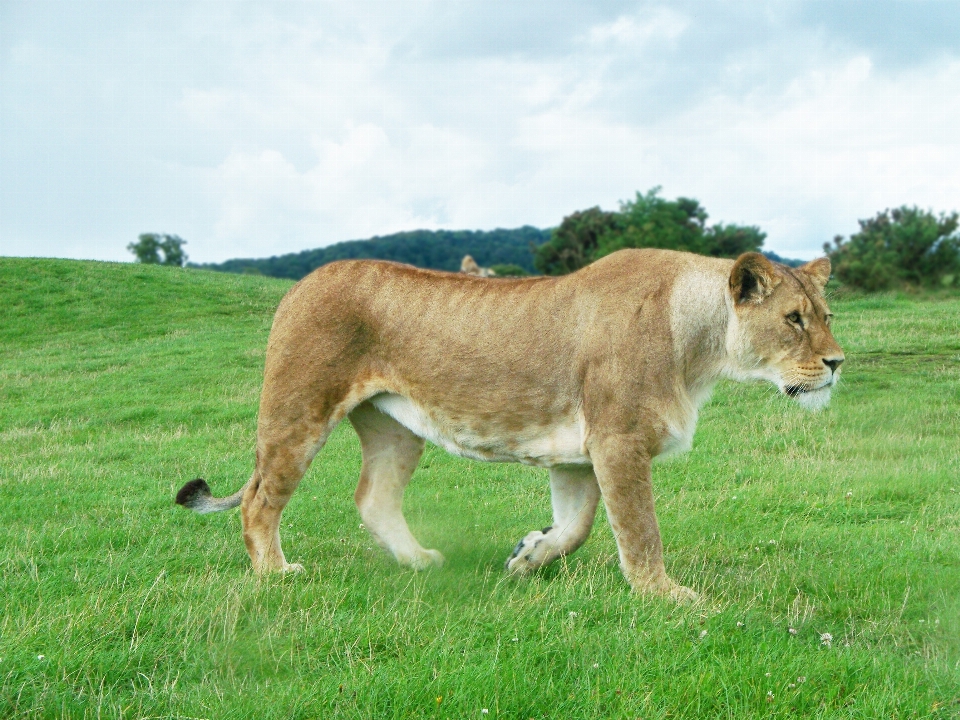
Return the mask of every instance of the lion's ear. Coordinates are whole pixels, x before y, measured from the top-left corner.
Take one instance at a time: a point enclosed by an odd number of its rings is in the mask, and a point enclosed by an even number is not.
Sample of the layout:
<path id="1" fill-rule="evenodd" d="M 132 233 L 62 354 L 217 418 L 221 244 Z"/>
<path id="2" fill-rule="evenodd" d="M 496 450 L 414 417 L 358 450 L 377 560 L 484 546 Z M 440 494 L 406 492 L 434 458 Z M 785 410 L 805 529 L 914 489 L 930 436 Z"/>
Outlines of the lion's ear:
<path id="1" fill-rule="evenodd" d="M 799 270 L 805 273 L 811 280 L 822 292 L 830 277 L 831 271 L 831 263 L 829 259 L 824 257 L 812 261 L 800 266 Z"/>
<path id="2" fill-rule="evenodd" d="M 770 261 L 760 253 L 751 252 L 741 255 L 736 261 L 731 272 L 729 284 L 734 301 L 739 304 L 746 302 L 760 303 L 765 298 L 771 294 L 780 281 L 778 274 Z"/>

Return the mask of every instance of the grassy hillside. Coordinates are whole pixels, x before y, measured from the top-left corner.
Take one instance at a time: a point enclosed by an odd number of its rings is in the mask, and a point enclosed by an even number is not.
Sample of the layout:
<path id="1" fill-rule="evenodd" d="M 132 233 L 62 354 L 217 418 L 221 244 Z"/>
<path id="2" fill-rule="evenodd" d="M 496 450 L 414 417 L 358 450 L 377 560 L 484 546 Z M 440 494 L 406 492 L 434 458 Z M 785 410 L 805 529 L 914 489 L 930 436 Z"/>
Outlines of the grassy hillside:
<path id="1" fill-rule="evenodd" d="M 834 303 L 837 336 L 847 351 L 843 382 L 827 412 L 811 416 L 763 386 L 723 384 L 703 413 L 693 452 L 655 467 L 654 480 L 669 572 L 704 595 L 701 604 L 681 608 L 631 595 L 617 568 L 615 543 L 601 513 L 594 534 L 578 553 L 530 580 L 504 578 L 501 563 L 520 536 L 549 522 L 546 472 L 518 466 L 470 463 L 429 447 L 406 498 L 414 533 L 449 559 L 444 570 L 418 574 L 400 569 L 369 541 L 351 501 L 360 463 L 358 444 L 348 426 L 339 429 L 305 478 L 284 516 L 285 552 L 308 569 L 301 575 L 258 579 L 249 572 L 236 511 L 200 518 L 172 505 L 173 494 L 185 480 L 201 475 L 221 494 L 238 488 L 251 473 L 260 372 L 272 313 L 289 282 L 166 267 L 0 258 L 0 674 L 0 717 L 415 718 L 759 717 L 948 718 L 960 715 L 960 303 L 880 296 Z"/>

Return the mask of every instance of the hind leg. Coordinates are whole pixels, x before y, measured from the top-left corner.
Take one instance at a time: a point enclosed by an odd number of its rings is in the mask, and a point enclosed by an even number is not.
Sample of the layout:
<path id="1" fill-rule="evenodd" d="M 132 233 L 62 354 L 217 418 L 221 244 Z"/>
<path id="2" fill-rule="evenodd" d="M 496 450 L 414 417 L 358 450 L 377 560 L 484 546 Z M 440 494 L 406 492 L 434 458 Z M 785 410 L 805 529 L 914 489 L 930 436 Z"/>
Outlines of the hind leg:
<path id="1" fill-rule="evenodd" d="M 444 558 L 438 551 L 423 548 L 411 533 L 402 512 L 403 493 L 423 453 L 424 441 L 366 401 L 351 411 L 349 418 L 360 438 L 362 449 L 362 470 L 355 496 L 355 500 L 364 524 L 379 545 L 390 552 L 401 565 L 419 569 L 442 565 Z"/>
<path id="2" fill-rule="evenodd" d="M 517 574 L 528 573 L 578 549 L 586 540 L 592 528 L 600 496 L 600 492 L 592 467 L 567 467 L 550 469 L 551 491 L 554 519 L 552 525 L 540 531 L 532 531 L 520 541 L 506 564 L 506 571 Z"/>
<path id="3" fill-rule="evenodd" d="M 281 571 L 299 571 L 303 569 L 301 565 L 288 563 L 281 548 L 279 529 L 282 512 L 307 469 L 313 456 L 326 439 L 326 432 L 321 439 L 308 439 L 309 433 L 304 431 L 282 443 L 258 440 L 257 464 L 254 474 L 244 493 L 241 505 L 244 541 L 256 572 Z"/>

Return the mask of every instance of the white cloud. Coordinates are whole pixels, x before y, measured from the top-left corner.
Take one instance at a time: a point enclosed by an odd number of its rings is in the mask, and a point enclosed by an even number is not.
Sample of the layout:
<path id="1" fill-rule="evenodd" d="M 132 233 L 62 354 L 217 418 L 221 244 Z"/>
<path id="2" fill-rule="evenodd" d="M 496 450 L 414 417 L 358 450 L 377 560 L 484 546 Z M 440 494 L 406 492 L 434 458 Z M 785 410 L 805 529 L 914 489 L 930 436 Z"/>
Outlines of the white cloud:
<path id="1" fill-rule="evenodd" d="M 673 40 L 680 36 L 690 23 L 685 16 L 671 9 L 660 7 L 635 15 L 622 15 L 612 22 L 595 25 L 587 34 L 587 41 L 594 45 L 602 45 L 610 43 L 640 45 L 655 39 Z"/>
<path id="2" fill-rule="evenodd" d="M 759 225 L 770 234 L 767 245 L 787 254 L 811 258 L 834 233 L 853 231 L 856 220 L 888 206 L 909 203 L 952 209 L 960 189 L 960 147 L 951 127 L 960 110 L 960 64 L 878 76 L 867 57 L 860 56 L 811 69 L 777 92 L 710 97 L 664 122 L 630 125 L 595 110 L 595 100 L 603 91 L 598 75 L 588 68 L 571 81 L 564 66 L 513 60 L 477 61 L 452 79 L 479 78 L 489 97 L 499 98 L 501 107 L 485 108 L 475 95 L 465 96 L 459 110 L 433 99 L 447 125 L 347 123 L 354 113 L 348 103 L 338 118 L 317 110 L 329 130 L 309 136 L 312 159 L 295 162 L 274 148 L 230 153 L 209 177 L 208 193 L 220 199 L 220 213 L 213 230 L 218 244 L 239 255 L 267 254 L 417 227 L 484 227 L 558 223 L 565 214 L 597 203 L 609 208 L 636 192 L 662 183 L 666 194 L 698 197 L 716 220 Z M 258 123 L 303 132 L 301 117 L 257 106 Z M 233 109 L 228 95 L 195 95 L 196 104 L 209 106 L 208 118 Z M 419 114 L 406 106 L 415 99 L 395 90 L 386 117 Z M 375 79 L 355 88 L 358 95 L 376 95 Z"/>
<path id="3" fill-rule="evenodd" d="M 858 57 L 831 66 L 812 70 L 793 81 L 783 93 L 750 97 L 741 101 L 726 97 L 713 98 L 668 125 L 650 129 L 662 143 L 653 163 L 668 192 L 688 194 L 700 199 L 715 218 L 761 225 L 769 234 L 768 244 L 798 256 L 812 256 L 833 234 L 855 232 L 857 219 L 868 217 L 887 207 L 910 203 L 941 210 L 956 209 L 960 195 L 960 141 L 954 129 L 960 110 L 960 61 L 936 67 L 925 66 L 887 75 L 876 74 L 868 58 Z"/>

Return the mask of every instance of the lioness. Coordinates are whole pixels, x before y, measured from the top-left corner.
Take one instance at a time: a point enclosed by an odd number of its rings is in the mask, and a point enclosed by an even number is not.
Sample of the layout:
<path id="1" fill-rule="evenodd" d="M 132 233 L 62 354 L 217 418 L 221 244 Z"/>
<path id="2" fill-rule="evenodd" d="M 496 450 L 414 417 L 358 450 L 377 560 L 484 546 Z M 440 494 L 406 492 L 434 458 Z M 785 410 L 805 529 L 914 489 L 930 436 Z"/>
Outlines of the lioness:
<path id="1" fill-rule="evenodd" d="M 249 482 L 232 496 L 215 499 L 203 479 L 187 482 L 175 501 L 202 514 L 242 505 L 243 538 L 256 571 L 303 569 L 286 561 L 278 535 L 281 513 L 316 454 L 340 420 L 348 417 L 362 442 L 362 469 L 354 499 L 366 528 L 400 563 L 418 569 L 444 562 L 441 553 L 422 547 L 410 532 L 402 512 L 402 496 L 428 440 L 456 454 L 477 460 L 518 462 L 549 468 L 554 524 L 525 535 L 507 561 L 507 571 L 525 574 L 577 549 L 589 535 L 601 497 L 616 538 L 622 570 L 634 590 L 689 600 L 696 593 L 671 581 L 665 570 L 651 484 L 651 460 L 657 455 L 690 448 L 699 410 L 718 378 L 769 380 L 809 409 L 826 406 L 844 356 L 829 328 L 831 315 L 822 293 L 830 273 L 829 261 L 821 258 L 796 269 L 772 263 L 761 254 L 747 253 L 732 261 L 667 250 L 621 250 L 567 276 L 493 280 L 376 261 L 342 261 L 323 266 L 292 287 L 278 307 L 269 339 L 259 416 L 255 468 Z"/>

